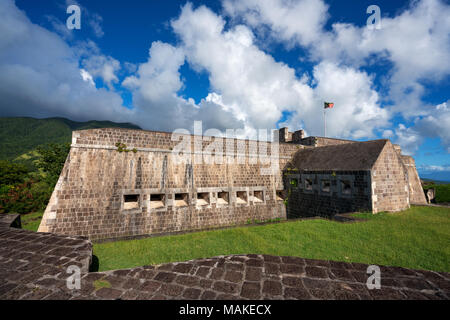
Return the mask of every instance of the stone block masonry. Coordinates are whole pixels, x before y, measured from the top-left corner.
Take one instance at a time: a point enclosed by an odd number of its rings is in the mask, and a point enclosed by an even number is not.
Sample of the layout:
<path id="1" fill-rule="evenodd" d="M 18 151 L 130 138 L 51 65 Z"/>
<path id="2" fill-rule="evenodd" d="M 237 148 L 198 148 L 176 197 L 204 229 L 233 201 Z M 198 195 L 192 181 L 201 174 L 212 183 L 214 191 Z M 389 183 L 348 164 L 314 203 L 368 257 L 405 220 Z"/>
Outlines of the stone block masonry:
<path id="1" fill-rule="evenodd" d="M 289 185 L 287 214 L 288 218 L 309 217 L 322 216 L 320 217 L 332 218 L 335 214 L 362 211 L 371 211 L 370 170 L 362 171 L 303 171 L 296 174 L 289 174 L 285 176 L 285 185 Z M 348 190 L 345 190 L 345 186 L 342 181 L 348 182 Z M 290 182 L 295 179 L 295 186 Z"/>
<path id="2" fill-rule="evenodd" d="M 87 272 L 92 256 L 92 244 L 88 239 L 81 237 L 60 236 L 48 233 L 38 233 L 9 227 L 14 220 L 0 218 L 0 300 L 116 300 L 157 300 L 168 299 L 187 300 L 262 299 L 349 299 L 353 300 L 392 299 L 437 299 L 448 300 L 450 296 L 450 277 L 449 273 L 380 266 L 381 276 L 381 289 L 369 290 L 366 285 L 369 276 L 367 264 L 305 259 L 298 257 L 259 255 L 255 254 L 223 256 L 128 269 L 99 272 Z M 67 278 L 74 274 L 67 270 L 72 266 L 80 267 L 79 288 L 69 288 L 67 284 L 73 281 Z M 98 286 L 100 282 L 108 286 Z"/>
<path id="3" fill-rule="evenodd" d="M 180 141 L 172 141 L 172 133 L 120 129 L 95 129 L 74 132 L 71 150 L 43 218 L 39 231 L 59 234 L 88 236 L 91 240 L 114 239 L 197 230 L 243 224 L 256 219 L 262 221 L 278 218 L 286 219 L 284 202 L 276 197 L 277 192 L 284 189 L 281 170 L 271 175 L 261 174 L 261 169 L 270 165 L 260 163 L 253 141 L 232 139 L 234 154 L 225 156 L 223 162 L 214 161 L 197 163 L 195 149 L 196 138 L 192 135 L 190 140 L 193 152 L 188 154 L 186 163 L 178 163 L 173 151 Z M 283 167 L 300 146 L 280 143 L 279 166 Z M 125 144 L 129 152 L 119 152 L 116 146 L 118 142 Z M 201 150 L 206 150 L 211 141 L 201 141 Z M 271 156 L 271 144 L 267 143 L 267 154 Z M 225 155 L 227 142 L 224 138 L 222 147 Z M 211 156 L 219 154 L 212 149 Z"/>
<path id="4" fill-rule="evenodd" d="M 413 159 L 401 154 L 400 146 L 392 145 L 389 140 L 377 140 L 361 142 L 317 137 L 305 137 L 302 129 L 292 133 L 285 128 L 280 128 L 276 143 L 248 140 L 198 136 L 185 134 L 124 129 L 93 129 L 73 132 L 72 147 L 43 217 L 39 231 L 67 235 L 82 235 L 94 240 L 120 239 L 208 229 L 244 224 L 255 220 L 264 221 L 289 217 L 316 216 L 331 217 L 335 214 L 356 211 L 399 211 L 409 208 L 410 204 L 426 204 Z M 293 178 L 298 179 L 294 187 L 290 182 Z M 288 213 L 284 201 L 287 197 Z"/>

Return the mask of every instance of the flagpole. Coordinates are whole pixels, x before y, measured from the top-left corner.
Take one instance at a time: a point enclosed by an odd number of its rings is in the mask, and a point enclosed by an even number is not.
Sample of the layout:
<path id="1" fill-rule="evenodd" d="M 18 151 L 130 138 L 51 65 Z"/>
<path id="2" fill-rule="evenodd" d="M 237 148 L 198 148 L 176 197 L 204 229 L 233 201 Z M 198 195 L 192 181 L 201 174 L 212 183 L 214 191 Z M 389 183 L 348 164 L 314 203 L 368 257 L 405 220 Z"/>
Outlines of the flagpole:
<path id="1" fill-rule="evenodd" d="M 326 137 L 326 110 L 325 107 L 323 113 L 324 111 L 324 137 Z"/>

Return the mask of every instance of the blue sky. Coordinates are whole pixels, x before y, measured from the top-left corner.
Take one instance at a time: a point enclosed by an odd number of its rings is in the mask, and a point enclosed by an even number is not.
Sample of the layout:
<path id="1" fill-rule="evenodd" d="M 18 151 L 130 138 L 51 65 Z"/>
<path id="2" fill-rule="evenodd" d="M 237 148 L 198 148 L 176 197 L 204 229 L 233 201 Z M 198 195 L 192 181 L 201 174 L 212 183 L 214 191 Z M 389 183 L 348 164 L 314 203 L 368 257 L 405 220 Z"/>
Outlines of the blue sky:
<path id="1" fill-rule="evenodd" d="M 195 120 L 203 120 L 203 128 L 237 128 L 249 135 L 257 129 L 289 126 L 292 131 L 303 127 L 309 135 L 323 135 L 323 100 L 335 102 L 335 107 L 327 112 L 327 136 L 360 140 L 387 138 L 401 145 L 404 152 L 413 155 L 421 172 L 447 176 L 450 171 L 450 106 L 449 97 L 450 77 L 450 5 L 439 0 L 401 1 L 324 0 L 163 1 L 43 0 L 4 0 L 0 5 L 0 71 L 0 116 L 62 116 L 77 120 L 103 119 L 135 123 L 146 129 L 171 131 L 176 128 L 190 128 Z M 68 30 L 66 26 L 66 9 L 71 3 L 81 6 L 81 30 Z M 381 10 L 381 29 L 369 30 L 366 25 L 368 5 L 377 4 Z"/>

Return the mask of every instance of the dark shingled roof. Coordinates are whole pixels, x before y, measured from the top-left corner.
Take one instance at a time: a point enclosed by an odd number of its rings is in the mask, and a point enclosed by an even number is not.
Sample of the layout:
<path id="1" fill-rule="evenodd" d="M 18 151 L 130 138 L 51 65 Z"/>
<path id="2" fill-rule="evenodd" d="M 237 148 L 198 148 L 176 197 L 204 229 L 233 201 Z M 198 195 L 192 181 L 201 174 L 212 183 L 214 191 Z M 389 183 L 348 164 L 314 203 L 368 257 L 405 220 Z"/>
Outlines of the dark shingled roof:
<path id="1" fill-rule="evenodd" d="M 298 151 L 294 156 L 293 164 L 296 169 L 303 170 L 337 170 L 344 171 L 367 170 L 372 168 L 388 140 L 372 140 L 372 141 L 348 143 L 346 144 L 335 145 L 303 149 Z"/>

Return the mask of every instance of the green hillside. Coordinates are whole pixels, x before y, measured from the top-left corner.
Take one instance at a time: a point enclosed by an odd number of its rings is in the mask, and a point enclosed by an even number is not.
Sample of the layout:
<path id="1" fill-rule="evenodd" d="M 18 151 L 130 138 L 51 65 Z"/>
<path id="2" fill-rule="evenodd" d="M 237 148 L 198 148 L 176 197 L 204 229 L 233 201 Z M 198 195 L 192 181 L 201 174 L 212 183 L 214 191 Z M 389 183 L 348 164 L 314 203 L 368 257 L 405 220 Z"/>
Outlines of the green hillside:
<path id="1" fill-rule="evenodd" d="M 71 143 L 71 131 L 78 130 L 98 128 L 115 127 L 137 129 L 142 129 L 139 127 L 129 123 L 116 123 L 108 121 L 98 121 L 78 122 L 63 118 L 55 118 L 39 119 L 24 117 L 0 117 L 0 160 L 13 160 L 33 150 L 38 146 L 50 143 Z"/>

